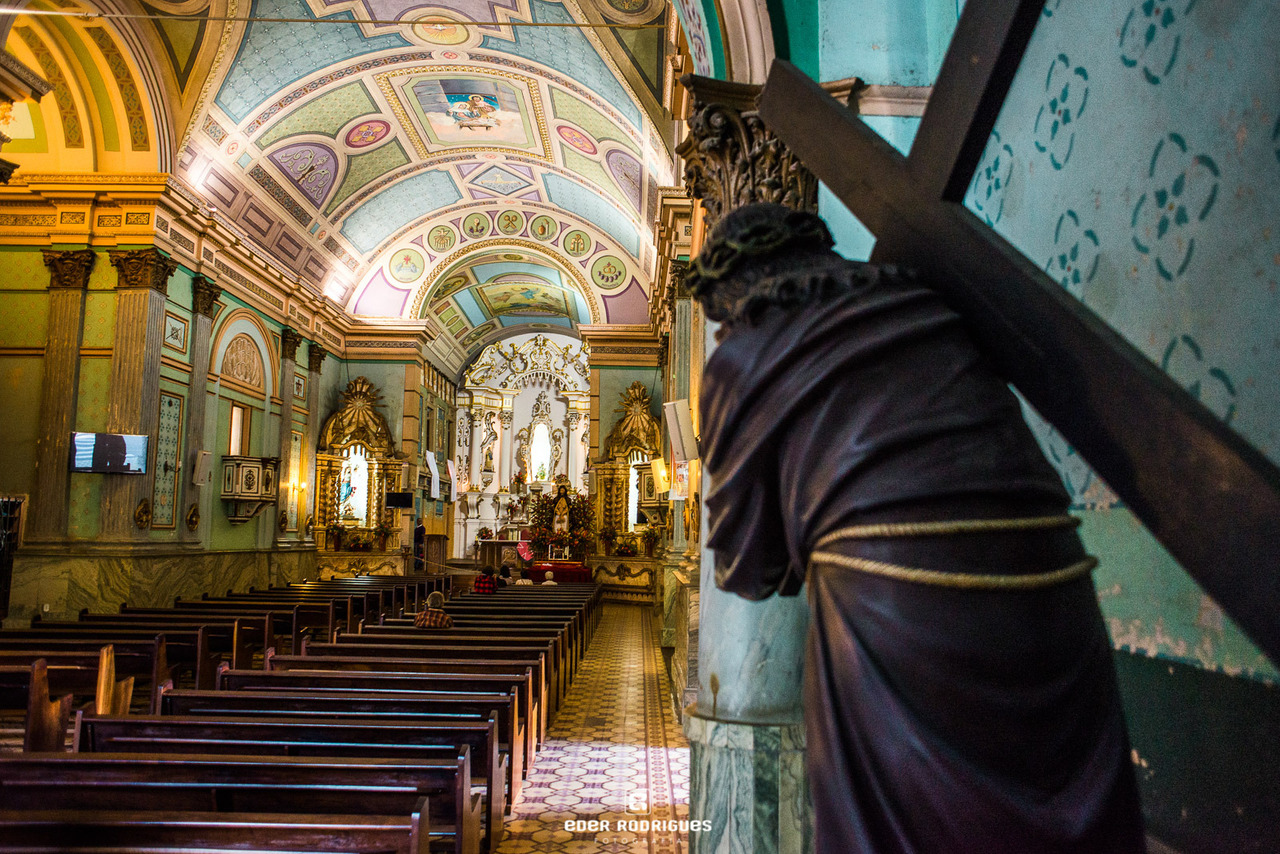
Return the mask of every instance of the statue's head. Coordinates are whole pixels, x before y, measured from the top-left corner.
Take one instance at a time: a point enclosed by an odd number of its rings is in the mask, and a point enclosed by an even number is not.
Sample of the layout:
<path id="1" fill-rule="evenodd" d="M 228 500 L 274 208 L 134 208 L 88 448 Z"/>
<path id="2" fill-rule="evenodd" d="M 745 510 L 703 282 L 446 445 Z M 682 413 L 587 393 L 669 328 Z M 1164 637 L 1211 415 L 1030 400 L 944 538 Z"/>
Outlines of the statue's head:
<path id="1" fill-rule="evenodd" d="M 828 262 L 837 258 L 831 250 L 834 242 L 824 222 L 817 215 L 770 203 L 749 204 L 733 210 L 714 227 L 698 255 L 692 260 L 685 278 L 685 283 L 693 297 L 699 300 L 708 318 L 722 322 L 739 319 L 747 302 L 763 279 L 776 277 L 787 269 Z"/>

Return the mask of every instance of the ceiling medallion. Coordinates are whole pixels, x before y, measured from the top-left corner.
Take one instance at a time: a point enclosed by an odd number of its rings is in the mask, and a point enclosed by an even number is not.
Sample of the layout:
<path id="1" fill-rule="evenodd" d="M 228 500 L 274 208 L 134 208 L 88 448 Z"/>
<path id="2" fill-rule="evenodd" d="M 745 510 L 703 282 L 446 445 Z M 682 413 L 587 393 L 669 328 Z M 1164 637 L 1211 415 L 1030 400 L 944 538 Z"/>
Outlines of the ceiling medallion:
<path id="1" fill-rule="evenodd" d="M 582 257 L 590 251 L 592 244 L 591 238 L 584 232 L 580 230 L 574 230 L 567 233 L 562 242 L 562 246 L 567 255 L 577 258 Z"/>
<path id="2" fill-rule="evenodd" d="M 345 143 L 350 148 L 361 148 L 369 146 L 383 139 L 391 131 L 390 123 L 380 119 L 370 119 L 359 123 L 348 132 L 345 137 Z"/>
<path id="3" fill-rule="evenodd" d="M 498 214 L 498 228 L 499 232 L 505 235 L 514 235 L 520 233 L 524 226 L 524 215 L 517 211 L 504 211 Z"/>
<path id="4" fill-rule="evenodd" d="M 443 252 L 448 250 L 453 247 L 456 242 L 456 236 L 452 228 L 447 225 L 438 225 L 430 230 L 428 234 L 427 241 L 432 250 L 439 252 Z"/>
<path id="5" fill-rule="evenodd" d="M 448 18 L 437 15 L 431 15 L 420 19 L 413 24 L 412 31 L 414 36 L 421 40 L 430 44 L 445 46 L 453 46 L 461 44 L 469 40 L 471 36 L 470 29 Z"/>
<path id="6" fill-rule="evenodd" d="M 414 281 L 421 276 L 425 268 L 422 255 L 418 251 L 407 248 L 394 253 L 388 267 L 392 278 L 401 283 L 407 284 Z"/>
<path id="7" fill-rule="evenodd" d="M 542 241 L 549 241 L 554 239 L 559 231 L 559 225 L 552 217 L 545 215 L 540 215 L 532 220 L 530 228 L 531 235 L 536 239 Z"/>
<path id="8" fill-rule="evenodd" d="M 488 217 L 484 213 L 476 212 L 467 216 L 463 221 L 462 230 L 467 237 L 473 240 L 480 239 L 486 236 L 490 233 L 492 225 Z"/>
<path id="9" fill-rule="evenodd" d="M 559 136 L 572 147 L 588 155 L 595 155 L 598 149 L 590 137 L 575 128 L 561 125 L 556 129 Z"/>
<path id="10" fill-rule="evenodd" d="M 603 255 L 594 262 L 591 267 L 591 274 L 593 282 L 603 289 L 611 290 L 622 284 L 626 277 L 626 266 L 618 257 L 610 255 Z"/>

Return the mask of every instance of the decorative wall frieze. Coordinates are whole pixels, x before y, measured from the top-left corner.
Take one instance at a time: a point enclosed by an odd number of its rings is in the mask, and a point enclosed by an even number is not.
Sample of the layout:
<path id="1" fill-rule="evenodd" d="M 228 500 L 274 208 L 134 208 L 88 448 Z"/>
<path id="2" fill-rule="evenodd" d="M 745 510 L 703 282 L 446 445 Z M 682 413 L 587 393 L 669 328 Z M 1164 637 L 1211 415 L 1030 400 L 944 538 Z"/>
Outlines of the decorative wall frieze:
<path id="1" fill-rule="evenodd" d="M 708 228 L 712 227 L 728 212 L 752 202 L 771 202 L 806 211 L 816 211 L 818 182 L 814 176 L 766 126 L 755 107 L 760 86 L 720 81 L 695 75 L 686 75 L 679 80 L 694 95 L 693 110 L 688 123 L 689 135 L 676 151 L 685 161 L 685 184 L 689 195 L 702 201 Z"/>
<path id="2" fill-rule="evenodd" d="M 179 263 L 153 248 L 126 251 L 116 250 L 108 252 L 110 261 L 118 272 L 116 289 L 153 289 L 162 294 L 166 294 L 169 280 Z"/>
<path id="3" fill-rule="evenodd" d="M 196 314 L 211 318 L 215 316 L 215 305 L 223 293 L 223 289 L 207 276 L 202 274 L 196 274 L 193 278 L 192 286 L 193 292 L 193 310 Z"/>
<path id="4" fill-rule="evenodd" d="M 42 252 L 44 262 L 50 271 L 50 289 L 60 288 L 85 289 L 96 259 L 96 253 L 89 249 L 64 251 L 46 250 Z"/>
<path id="5" fill-rule="evenodd" d="M 464 376 L 464 385 L 500 389 L 518 389 L 540 384 L 551 385 L 563 391 L 585 390 L 585 384 L 589 376 L 588 362 L 590 351 L 586 344 L 560 344 L 544 335 L 536 335 L 521 344 L 497 342 L 486 347 Z"/>

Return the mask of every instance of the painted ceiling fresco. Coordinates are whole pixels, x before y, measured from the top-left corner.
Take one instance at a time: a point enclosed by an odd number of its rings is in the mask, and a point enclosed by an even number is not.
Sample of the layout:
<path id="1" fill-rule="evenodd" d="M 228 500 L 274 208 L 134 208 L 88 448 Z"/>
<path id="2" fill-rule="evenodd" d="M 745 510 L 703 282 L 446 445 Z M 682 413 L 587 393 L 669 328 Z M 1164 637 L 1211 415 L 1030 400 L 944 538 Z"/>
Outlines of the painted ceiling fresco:
<path id="1" fill-rule="evenodd" d="M 664 51 L 676 25 L 661 0 L 439 0 L 253 0 L 251 16 L 347 22 L 305 25 L 257 21 L 247 24 L 184 149 L 177 172 L 260 246 L 357 317 L 427 319 L 442 330 L 460 365 L 490 340 L 532 328 L 645 322 L 655 258 L 654 227 L 659 187 L 673 183 L 666 124 L 656 98 L 663 84 Z M 521 23 L 654 23 L 651 29 L 508 26 Z"/>

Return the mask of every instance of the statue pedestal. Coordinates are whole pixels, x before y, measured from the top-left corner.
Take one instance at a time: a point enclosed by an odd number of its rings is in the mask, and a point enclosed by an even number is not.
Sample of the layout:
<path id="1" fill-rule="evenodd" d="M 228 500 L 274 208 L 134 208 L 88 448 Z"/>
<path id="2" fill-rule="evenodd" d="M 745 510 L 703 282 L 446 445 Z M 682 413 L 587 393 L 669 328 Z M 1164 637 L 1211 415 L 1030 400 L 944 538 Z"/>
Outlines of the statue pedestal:
<path id="1" fill-rule="evenodd" d="M 771 852 L 778 854 L 812 854 L 812 811 L 805 772 L 805 730 L 803 724 L 774 725 L 725 722 L 702 717 L 689 708 L 682 724 L 690 745 L 690 820 L 709 820 L 712 829 L 689 834 L 690 854 L 709 854 L 722 851 Z"/>

